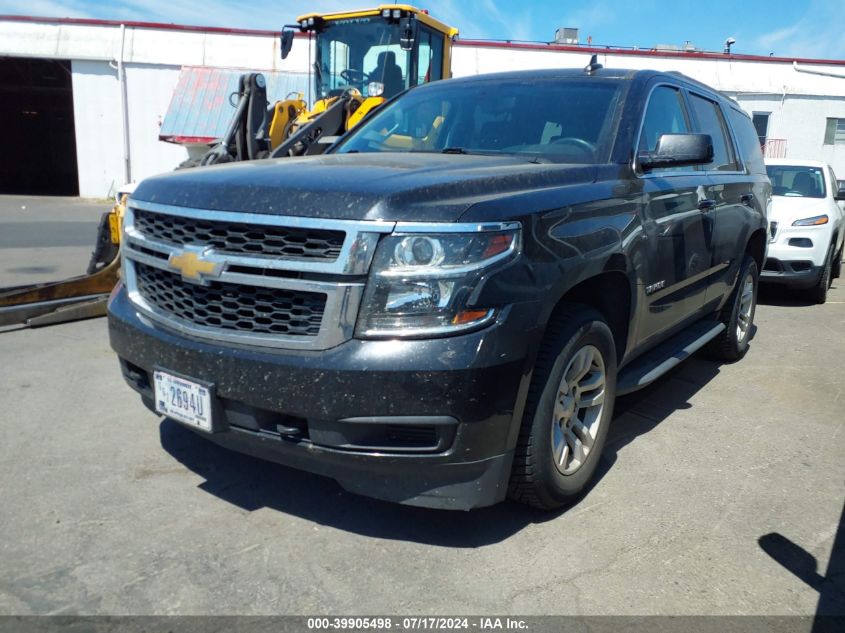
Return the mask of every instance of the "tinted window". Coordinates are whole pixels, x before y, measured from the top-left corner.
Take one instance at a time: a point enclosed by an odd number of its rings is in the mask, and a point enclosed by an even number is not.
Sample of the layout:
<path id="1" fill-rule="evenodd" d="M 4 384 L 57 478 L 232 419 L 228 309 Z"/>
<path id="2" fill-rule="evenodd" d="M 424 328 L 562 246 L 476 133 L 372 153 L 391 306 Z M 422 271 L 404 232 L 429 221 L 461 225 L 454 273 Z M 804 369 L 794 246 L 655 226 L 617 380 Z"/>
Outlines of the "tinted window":
<path id="1" fill-rule="evenodd" d="M 444 150 L 489 153 L 527 154 L 558 162 L 588 163 L 607 162 L 613 137 L 612 130 L 622 85 L 619 81 L 594 78 L 571 80 L 531 78 L 516 80 L 437 82 L 411 90 L 378 112 L 369 120 L 355 129 L 338 148 L 338 152 L 393 152 L 397 151 L 440 152 Z"/>
<path id="2" fill-rule="evenodd" d="M 755 173 L 765 173 L 762 150 L 757 134 L 748 116 L 742 112 L 734 108 L 729 108 L 728 111 L 730 119 L 742 159 L 750 172 Z"/>
<path id="3" fill-rule="evenodd" d="M 420 84 L 438 80 L 442 78 L 442 65 L 443 35 L 429 29 L 420 27 L 417 39 L 419 50 L 419 56 L 417 72 L 417 84 Z"/>
<path id="4" fill-rule="evenodd" d="M 824 198 L 826 194 L 826 189 L 822 169 L 814 167 L 778 165 L 767 165 L 766 169 L 772 184 L 772 193 L 777 196 L 798 197 Z"/>
<path id="5" fill-rule="evenodd" d="M 707 99 L 691 94 L 690 99 L 691 106 L 699 125 L 699 132 L 710 135 L 712 139 L 714 152 L 714 158 L 713 162 L 705 166 L 705 169 L 734 171 L 738 169 L 734 156 L 732 145 L 718 104 Z"/>
<path id="6" fill-rule="evenodd" d="M 660 136 L 664 134 L 675 133 L 686 133 L 690 131 L 688 120 L 680 90 L 667 86 L 659 86 L 653 91 L 649 100 L 643 124 L 639 147 L 639 151 L 654 151 Z"/>

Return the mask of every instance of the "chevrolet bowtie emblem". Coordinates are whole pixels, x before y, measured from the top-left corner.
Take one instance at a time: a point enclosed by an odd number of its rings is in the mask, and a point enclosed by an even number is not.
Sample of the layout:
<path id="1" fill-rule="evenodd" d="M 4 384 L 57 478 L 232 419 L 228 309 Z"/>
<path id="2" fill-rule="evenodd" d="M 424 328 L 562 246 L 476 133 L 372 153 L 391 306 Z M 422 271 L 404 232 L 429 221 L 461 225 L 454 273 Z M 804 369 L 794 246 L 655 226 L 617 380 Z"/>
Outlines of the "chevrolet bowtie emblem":
<path id="1" fill-rule="evenodd" d="M 192 251 L 187 250 L 180 253 L 171 253 L 168 260 L 169 267 L 179 271 L 184 279 L 189 280 L 202 282 L 209 277 L 218 277 L 221 271 L 222 267 L 221 263 L 203 259 L 203 253 Z"/>

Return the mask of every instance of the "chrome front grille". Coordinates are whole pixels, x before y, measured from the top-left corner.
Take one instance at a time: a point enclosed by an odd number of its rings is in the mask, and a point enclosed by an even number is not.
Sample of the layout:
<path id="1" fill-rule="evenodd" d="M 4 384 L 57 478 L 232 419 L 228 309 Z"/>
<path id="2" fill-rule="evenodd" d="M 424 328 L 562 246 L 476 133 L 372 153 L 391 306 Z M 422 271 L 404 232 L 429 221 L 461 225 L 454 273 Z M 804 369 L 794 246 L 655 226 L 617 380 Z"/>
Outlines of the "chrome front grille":
<path id="1" fill-rule="evenodd" d="M 184 282 L 180 275 L 138 262 L 135 267 L 137 291 L 152 305 L 176 318 L 203 326 L 238 332 L 250 332 L 299 336 L 318 336 L 326 303 L 326 294 L 271 288 L 263 288 L 242 284 L 211 282 L 206 286 Z"/>
<path id="2" fill-rule="evenodd" d="M 395 223 L 333 220 L 202 210 L 130 200 L 124 217 L 123 272 L 129 296 L 140 312 L 159 324 L 190 336 L 244 344 L 296 349 L 328 349 L 352 337 L 367 274 L 380 234 L 391 232 Z"/>
<path id="3" fill-rule="evenodd" d="M 200 245 L 217 249 L 222 253 L 264 255 L 289 258 L 312 258 L 328 260 L 336 260 L 340 253 L 345 236 L 344 231 L 311 228 L 279 227 L 177 216 L 151 212 L 138 209 L 135 213 L 134 219 L 136 230 L 150 238 L 177 245 Z"/>

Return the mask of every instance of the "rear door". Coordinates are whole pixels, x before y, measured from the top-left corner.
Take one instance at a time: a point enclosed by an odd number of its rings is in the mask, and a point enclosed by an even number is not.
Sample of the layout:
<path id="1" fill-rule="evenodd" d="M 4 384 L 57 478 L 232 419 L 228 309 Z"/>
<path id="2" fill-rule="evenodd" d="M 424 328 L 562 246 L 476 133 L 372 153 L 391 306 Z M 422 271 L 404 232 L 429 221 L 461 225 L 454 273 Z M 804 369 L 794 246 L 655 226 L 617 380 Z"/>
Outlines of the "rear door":
<path id="1" fill-rule="evenodd" d="M 713 307 L 731 292 L 749 236 L 749 228 L 755 225 L 753 218 L 756 200 L 752 178 L 739 159 L 731 131 L 719 102 L 704 94 L 689 90 L 688 97 L 696 132 L 710 135 L 713 143 L 714 160 L 700 169 L 707 175 L 706 197 L 712 207 L 703 214 L 710 236 L 713 256 L 706 297 L 706 303 Z"/>
<path id="2" fill-rule="evenodd" d="M 706 198 L 707 178 L 692 166 L 672 169 L 655 169 L 639 175 L 643 193 L 642 217 L 645 249 L 642 255 L 641 290 L 645 313 L 640 315 L 638 337 L 646 346 L 659 342 L 700 311 L 704 305 L 707 281 L 706 276 L 711 267 L 710 230 L 701 207 Z M 661 134 L 692 132 L 692 123 L 682 90 L 678 86 L 662 83 L 652 88 L 642 122 L 637 152 L 653 151 Z"/>

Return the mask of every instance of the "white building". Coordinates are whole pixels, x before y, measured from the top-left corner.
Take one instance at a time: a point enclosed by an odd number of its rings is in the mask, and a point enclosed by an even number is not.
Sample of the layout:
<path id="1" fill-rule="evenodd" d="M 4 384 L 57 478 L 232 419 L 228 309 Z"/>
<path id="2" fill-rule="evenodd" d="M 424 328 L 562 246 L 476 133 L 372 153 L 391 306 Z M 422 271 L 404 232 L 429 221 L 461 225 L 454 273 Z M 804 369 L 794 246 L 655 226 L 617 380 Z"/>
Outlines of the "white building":
<path id="1" fill-rule="evenodd" d="M 173 168 L 188 157 L 188 146 L 161 141 L 163 124 L 181 76 L 183 83 L 214 74 L 213 69 L 237 69 L 221 75 L 235 76 L 243 69 L 256 69 L 275 79 L 278 90 L 286 93 L 292 87 L 307 92 L 310 54 L 306 39 L 299 38 L 287 60 L 280 60 L 278 32 L 93 20 L 0 16 L 0 114 L 9 131 L 0 163 L 0 193 L 36 192 L 105 197 L 127 179 L 134 181 Z M 458 39 L 453 54 L 453 75 L 458 76 L 507 70 L 558 67 L 583 67 L 594 52 L 606 67 L 679 71 L 733 96 L 754 119 L 771 155 L 826 160 L 845 179 L 845 60 L 818 60 L 732 55 L 691 51 L 637 50 L 570 45 L 519 44 Z M 233 112 L 226 95 L 216 94 L 216 114 L 224 119 Z M 219 86 L 208 79 L 207 92 Z M 183 138 L 189 143 L 203 138 Z"/>

